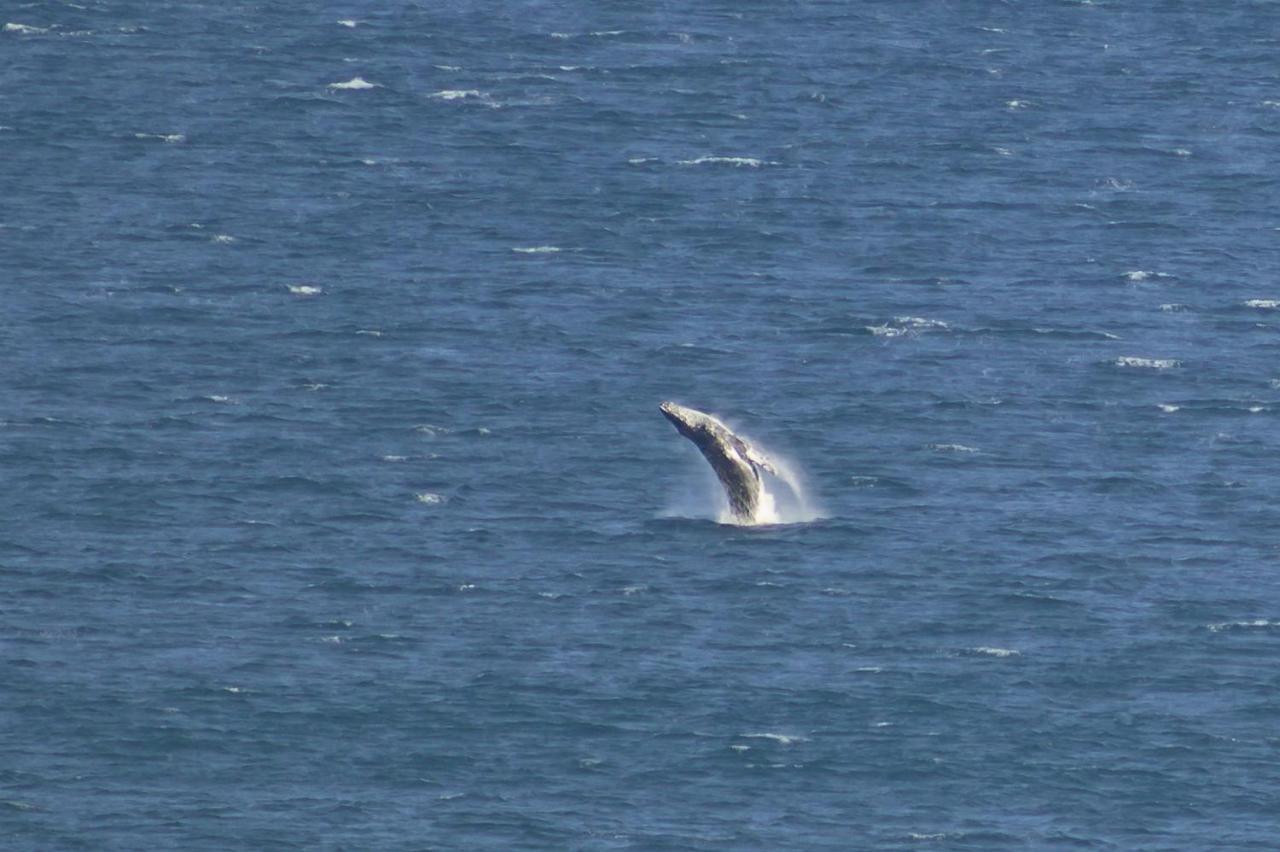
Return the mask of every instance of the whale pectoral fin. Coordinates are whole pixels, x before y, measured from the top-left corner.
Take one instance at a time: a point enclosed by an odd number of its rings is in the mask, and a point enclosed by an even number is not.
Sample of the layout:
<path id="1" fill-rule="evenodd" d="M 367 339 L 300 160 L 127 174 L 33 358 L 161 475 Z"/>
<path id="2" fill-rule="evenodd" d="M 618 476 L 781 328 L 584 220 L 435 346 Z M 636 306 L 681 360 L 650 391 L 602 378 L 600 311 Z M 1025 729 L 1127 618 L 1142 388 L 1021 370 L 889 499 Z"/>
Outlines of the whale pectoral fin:
<path id="1" fill-rule="evenodd" d="M 765 455 L 750 445 L 746 445 L 746 450 L 745 455 L 748 461 L 756 467 L 765 471 L 775 476 L 780 476 L 777 470 Z"/>

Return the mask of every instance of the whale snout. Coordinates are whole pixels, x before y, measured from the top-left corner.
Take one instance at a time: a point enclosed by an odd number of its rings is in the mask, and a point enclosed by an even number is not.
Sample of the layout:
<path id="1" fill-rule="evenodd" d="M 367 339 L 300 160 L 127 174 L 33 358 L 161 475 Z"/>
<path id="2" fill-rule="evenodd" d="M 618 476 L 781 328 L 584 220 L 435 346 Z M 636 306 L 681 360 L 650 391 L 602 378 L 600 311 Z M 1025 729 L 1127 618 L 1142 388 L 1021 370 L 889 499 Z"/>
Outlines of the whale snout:
<path id="1" fill-rule="evenodd" d="M 691 427 L 691 410 L 674 402 L 668 401 L 664 401 L 659 405 L 660 410 L 667 419 L 673 423 L 678 429 L 685 430 Z"/>

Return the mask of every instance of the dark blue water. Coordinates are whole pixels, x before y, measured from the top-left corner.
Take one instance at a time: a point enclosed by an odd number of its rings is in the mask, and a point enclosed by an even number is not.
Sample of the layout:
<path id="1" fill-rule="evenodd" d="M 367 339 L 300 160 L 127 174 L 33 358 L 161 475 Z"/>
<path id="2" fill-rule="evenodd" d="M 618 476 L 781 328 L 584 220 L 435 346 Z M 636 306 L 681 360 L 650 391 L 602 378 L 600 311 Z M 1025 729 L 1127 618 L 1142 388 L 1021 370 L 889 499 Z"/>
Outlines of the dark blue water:
<path id="1" fill-rule="evenodd" d="M 11 3 L 0 12 L 0 472 L 0 845 L 7 849 L 1273 848 L 1280 822 L 1280 7 L 1271 2 L 763 3 L 222 3 L 86 1 Z M 656 411 L 663 398 L 712 411 L 796 464 L 826 519 L 752 529 L 718 524 L 703 461 Z"/>

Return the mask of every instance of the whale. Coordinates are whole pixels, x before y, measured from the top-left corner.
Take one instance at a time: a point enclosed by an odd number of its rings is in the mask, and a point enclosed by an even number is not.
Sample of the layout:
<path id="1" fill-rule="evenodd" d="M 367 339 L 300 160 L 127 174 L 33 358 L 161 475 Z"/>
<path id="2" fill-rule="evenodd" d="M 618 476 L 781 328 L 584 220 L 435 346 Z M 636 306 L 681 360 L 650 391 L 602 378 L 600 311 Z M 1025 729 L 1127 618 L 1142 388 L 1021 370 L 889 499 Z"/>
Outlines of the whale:
<path id="1" fill-rule="evenodd" d="M 764 485 L 761 475 L 762 471 L 778 476 L 778 471 L 764 453 L 736 434 L 720 420 L 710 414 L 670 401 L 663 401 L 658 408 L 680 434 L 692 442 L 707 460 L 722 486 L 728 499 L 729 510 L 735 523 L 744 524 L 756 524 L 766 521 L 762 516 Z"/>

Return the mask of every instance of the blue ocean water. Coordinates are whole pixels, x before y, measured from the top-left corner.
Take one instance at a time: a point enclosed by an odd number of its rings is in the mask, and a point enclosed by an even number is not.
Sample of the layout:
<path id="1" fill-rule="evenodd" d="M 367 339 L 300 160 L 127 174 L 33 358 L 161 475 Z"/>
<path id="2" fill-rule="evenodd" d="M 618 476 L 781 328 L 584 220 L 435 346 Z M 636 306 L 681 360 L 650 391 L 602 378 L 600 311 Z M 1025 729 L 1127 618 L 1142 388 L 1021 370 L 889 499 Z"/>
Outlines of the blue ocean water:
<path id="1" fill-rule="evenodd" d="M 0 847 L 7 849 L 1274 848 L 1280 827 L 1280 217 L 1280 5 L 1179 2 L 434 3 L 39 1 L 0 11 L 0 471 Z M 752 528 L 719 524 L 705 463 L 657 412 L 664 398 L 715 412 L 801 470 L 824 519 Z"/>

